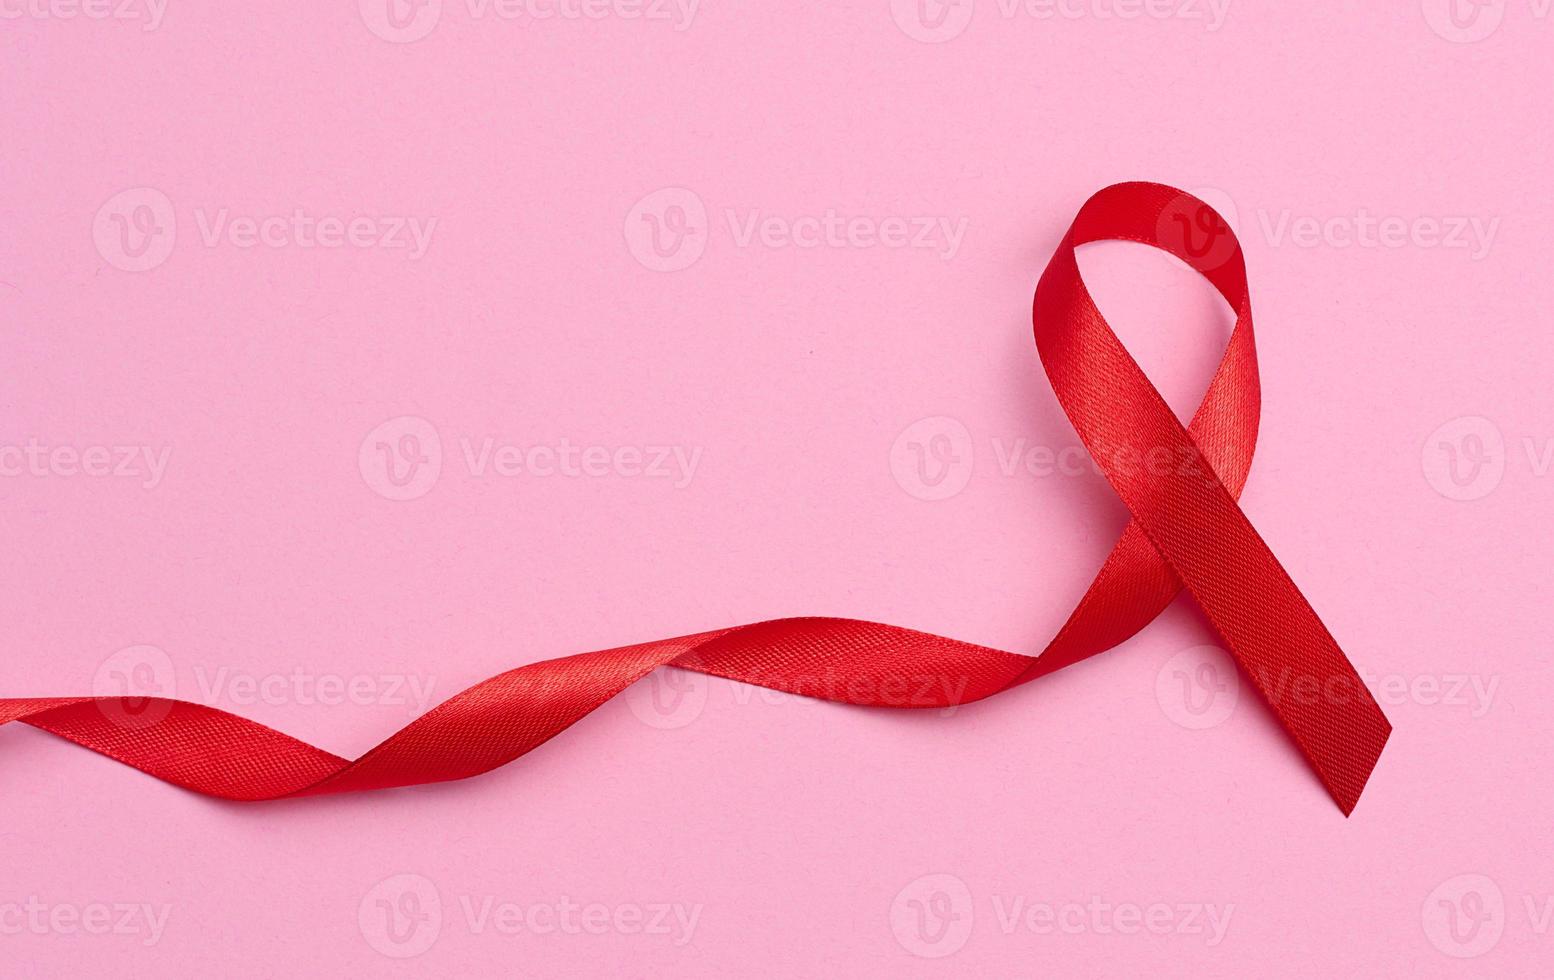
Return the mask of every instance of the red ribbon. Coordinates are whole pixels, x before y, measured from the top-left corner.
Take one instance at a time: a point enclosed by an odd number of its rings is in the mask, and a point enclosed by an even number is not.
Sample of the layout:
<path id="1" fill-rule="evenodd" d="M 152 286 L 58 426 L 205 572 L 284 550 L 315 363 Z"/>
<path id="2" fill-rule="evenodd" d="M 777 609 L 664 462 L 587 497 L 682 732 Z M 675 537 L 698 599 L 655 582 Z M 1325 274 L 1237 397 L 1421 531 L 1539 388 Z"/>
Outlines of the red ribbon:
<path id="1" fill-rule="evenodd" d="M 1166 186 L 1132 182 L 1103 189 L 1083 206 L 1038 283 L 1034 305 L 1035 341 L 1055 393 L 1082 440 L 1133 517 L 1070 618 L 1042 653 L 1035 658 L 869 621 L 806 618 L 776 620 L 556 659 L 518 668 L 471 687 L 411 723 L 357 760 L 348 761 L 250 720 L 208 706 L 170 699 L 119 697 L 0 699 L 0 723 L 23 721 L 174 784 L 214 797 L 250 801 L 411 785 L 464 778 L 495 769 L 534 749 L 658 667 L 673 666 L 783 691 L 857 705 L 937 708 L 976 701 L 1107 650 L 1142 629 L 1186 587 L 1345 814 L 1351 813 L 1390 733 L 1390 725 L 1344 654 L 1236 504 L 1250 465 L 1259 419 L 1259 383 L 1244 262 L 1239 244 L 1225 221 L 1202 201 Z M 1104 238 L 1132 240 L 1166 249 L 1206 276 L 1237 313 L 1223 358 L 1190 425 L 1183 427 L 1098 312 L 1079 275 L 1074 248 Z"/>

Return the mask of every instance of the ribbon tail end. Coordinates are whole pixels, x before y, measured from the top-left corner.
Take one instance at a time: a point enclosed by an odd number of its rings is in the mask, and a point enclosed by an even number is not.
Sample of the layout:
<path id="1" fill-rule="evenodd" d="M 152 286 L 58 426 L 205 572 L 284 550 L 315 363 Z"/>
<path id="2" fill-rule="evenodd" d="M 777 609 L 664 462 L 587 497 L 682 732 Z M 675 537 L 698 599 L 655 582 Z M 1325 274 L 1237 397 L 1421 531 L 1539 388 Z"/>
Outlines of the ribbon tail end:
<path id="1" fill-rule="evenodd" d="M 1324 778 L 1324 784 L 1346 818 L 1351 816 L 1363 792 L 1392 733 L 1392 725 L 1383 717 L 1382 727 L 1374 741 L 1363 747 L 1364 754 L 1355 759 L 1355 770 L 1360 776 L 1356 779 L 1335 780 Z"/>

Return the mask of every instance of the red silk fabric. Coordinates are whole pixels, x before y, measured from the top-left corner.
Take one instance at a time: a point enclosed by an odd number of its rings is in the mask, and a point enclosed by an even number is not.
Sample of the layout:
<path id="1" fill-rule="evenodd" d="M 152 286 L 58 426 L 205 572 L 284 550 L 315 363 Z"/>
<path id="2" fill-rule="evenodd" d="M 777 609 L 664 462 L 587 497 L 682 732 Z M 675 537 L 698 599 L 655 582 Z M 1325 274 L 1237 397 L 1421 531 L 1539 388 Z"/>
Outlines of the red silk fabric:
<path id="1" fill-rule="evenodd" d="M 1351 813 L 1390 732 L 1390 725 L 1347 659 L 1236 504 L 1250 465 L 1259 419 L 1259 382 L 1245 269 L 1239 244 L 1224 220 L 1196 198 L 1160 184 L 1131 183 L 1105 188 L 1083 206 L 1037 285 L 1034 308 L 1036 344 L 1057 399 L 1133 518 L 1073 613 L 1041 655 L 1029 657 L 880 623 L 794 617 L 533 663 L 484 681 L 441 704 L 352 762 L 254 722 L 205 705 L 158 698 L 110 697 L 0 699 L 0 725 L 20 720 L 197 793 L 233 800 L 255 801 L 463 779 L 494 769 L 536 748 L 656 668 L 672 666 L 789 692 L 857 705 L 937 708 L 976 701 L 1109 649 L 1144 627 L 1186 587 L 1345 814 Z M 1075 247 L 1102 239 L 1128 239 L 1166 249 L 1208 278 L 1237 314 L 1222 360 L 1190 425 L 1182 426 L 1098 312 L 1078 273 Z"/>

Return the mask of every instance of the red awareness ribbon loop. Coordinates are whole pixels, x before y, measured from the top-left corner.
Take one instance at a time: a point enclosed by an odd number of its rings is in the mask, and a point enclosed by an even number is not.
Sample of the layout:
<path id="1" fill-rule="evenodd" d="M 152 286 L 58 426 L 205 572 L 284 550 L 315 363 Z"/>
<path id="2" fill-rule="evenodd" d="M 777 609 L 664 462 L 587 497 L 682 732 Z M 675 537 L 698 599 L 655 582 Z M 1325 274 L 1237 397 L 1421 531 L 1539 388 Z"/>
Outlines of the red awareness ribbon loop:
<path id="1" fill-rule="evenodd" d="M 476 684 L 415 720 L 355 761 L 344 759 L 250 720 L 204 705 L 160 697 L 0 698 L 0 723 L 23 721 L 181 787 L 214 797 L 248 802 L 465 779 L 501 766 L 537 747 L 657 668 L 671 666 L 830 701 L 869 706 L 939 708 L 980 700 L 1111 648 L 1145 627 L 1186 587 L 1346 815 L 1352 811 L 1391 729 L 1365 685 L 1235 502 L 1248 475 L 1258 425 L 1259 384 L 1244 262 L 1233 232 L 1211 208 L 1189 195 L 1161 185 L 1136 183 L 1107 187 L 1083 206 L 1037 286 L 1034 314 L 1037 347 L 1057 397 L 1086 446 L 1133 517 L 1070 618 L 1036 658 L 879 623 L 794 617 L 532 663 Z M 1192 421 L 1184 429 L 1103 319 L 1079 277 L 1074 248 L 1100 239 L 1127 239 L 1165 248 L 1205 275 L 1238 315 L 1225 354 Z"/>
<path id="2" fill-rule="evenodd" d="M 1237 505 L 1237 484 L 1216 477 L 1215 456 L 1198 430 L 1184 428 L 1102 317 L 1079 276 L 1074 248 L 1101 239 L 1133 240 L 1167 249 L 1209 279 L 1237 312 L 1236 333 L 1245 332 L 1245 345 L 1231 344 L 1214 380 L 1230 374 L 1232 387 L 1257 388 L 1245 263 L 1232 230 L 1214 210 L 1190 195 L 1159 185 L 1136 183 L 1105 188 L 1085 204 L 1038 284 L 1033 310 L 1037 348 L 1059 401 L 1086 446 L 1154 549 L 1194 598 L 1345 814 L 1351 813 L 1390 734 L 1391 725 L 1322 622 Z M 1249 431 L 1220 434 L 1237 441 L 1256 435 L 1254 422 Z M 1237 428 L 1236 421 L 1216 415 L 1209 423 Z M 1168 465 L 1119 465 L 1123 462 L 1154 459 Z"/>

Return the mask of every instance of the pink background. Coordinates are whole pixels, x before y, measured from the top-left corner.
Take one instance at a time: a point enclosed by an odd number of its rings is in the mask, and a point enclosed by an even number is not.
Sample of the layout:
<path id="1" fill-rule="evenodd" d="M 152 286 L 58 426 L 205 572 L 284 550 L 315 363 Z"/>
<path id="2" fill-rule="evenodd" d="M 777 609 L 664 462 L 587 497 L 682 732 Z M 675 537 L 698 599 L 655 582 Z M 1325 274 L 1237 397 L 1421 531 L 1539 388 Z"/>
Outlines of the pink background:
<path id="1" fill-rule="evenodd" d="M 1356 815 L 1343 819 L 1248 687 L 1240 690 L 1185 604 L 1112 653 L 950 716 L 840 708 L 679 675 L 611 703 L 529 758 L 468 784 L 247 808 L 200 799 L 19 725 L 0 732 L 0 973 L 451 975 L 1137 975 L 1527 973 L 1554 953 L 1548 582 L 1554 561 L 1548 450 L 1554 437 L 1549 106 L 1554 19 L 1540 0 L 1493 3 L 1454 24 L 1435 1 L 1203 4 L 1086 0 L 1006 11 L 996 0 L 803 5 L 707 0 L 691 16 L 531 16 L 446 0 L 396 34 L 380 2 L 128 5 L 136 20 L 69 17 L 65 0 L 8 0 L 0 30 L 0 444 L 6 696 L 111 692 L 135 682 L 242 713 L 342 754 L 357 754 L 412 717 L 411 682 L 440 699 L 516 663 L 768 617 L 821 613 L 883 620 L 1021 652 L 1036 652 L 1068 612 L 1122 525 L 1121 507 L 1098 476 L 1002 465 L 1010 448 L 1075 446 L 1036 361 L 1027 318 L 1033 281 L 1084 196 L 1115 179 L 1165 180 L 1234 207 L 1251 266 L 1264 387 L 1261 441 L 1243 505 L 1378 694 L 1397 729 Z M 1203 283 L 1147 249 L 1109 245 L 1086 252 L 1086 273 L 1119 331 L 1180 413 L 1192 409 L 1218 355 L 1228 321 Z M 475 474 L 464 455 L 486 439 L 523 447 L 680 447 L 694 473 Z M 206 229 L 225 217 L 372 218 L 352 243 L 324 249 L 276 224 L 269 245 Z M 375 453 L 429 428 L 442 469 L 401 493 Z M 964 229 L 929 248 L 878 245 L 890 217 Z M 168 456 L 161 475 L 87 475 L 139 445 Z M 369 244 L 408 218 L 435 223 L 425 252 Z M 793 247 L 828 210 L 874 231 Z M 543 931 L 566 902 L 601 906 L 600 928 Z M 1396 234 L 1353 243 L 1357 223 L 1386 217 Z"/>

